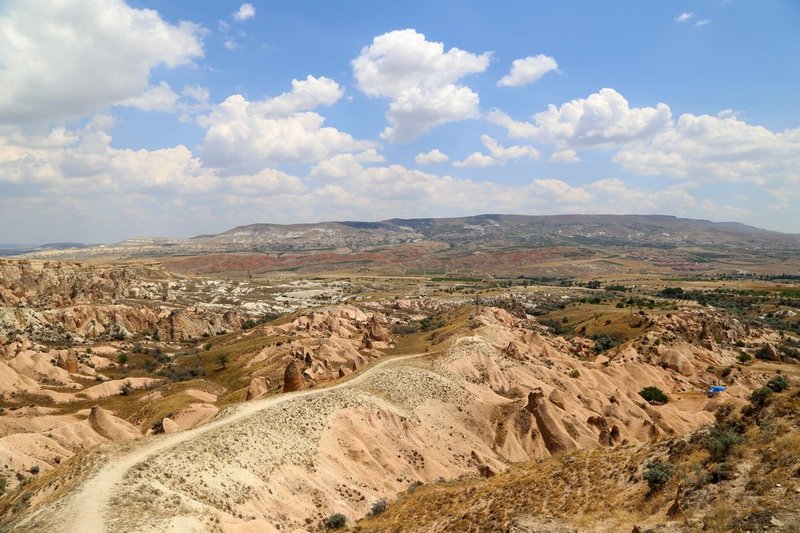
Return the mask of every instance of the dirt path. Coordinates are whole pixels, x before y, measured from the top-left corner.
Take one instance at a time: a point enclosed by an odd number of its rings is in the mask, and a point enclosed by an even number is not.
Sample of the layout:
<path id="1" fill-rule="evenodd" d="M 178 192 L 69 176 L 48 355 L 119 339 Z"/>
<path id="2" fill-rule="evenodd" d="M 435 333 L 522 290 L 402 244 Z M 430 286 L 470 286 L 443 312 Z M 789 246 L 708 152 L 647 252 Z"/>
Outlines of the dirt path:
<path id="1" fill-rule="evenodd" d="M 108 504 L 113 497 L 117 486 L 131 468 L 155 455 L 214 430 L 230 425 L 261 411 L 270 409 L 287 402 L 357 385 L 366 379 L 373 373 L 383 367 L 426 355 L 422 353 L 384 360 L 353 378 L 333 386 L 283 394 L 242 404 L 226 412 L 221 416 L 206 424 L 190 430 L 167 435 L 161 435 L 140 441 L 136 448 L 121 455 L 111 456 L 108 462 L 92 475 L 72 494 L 66 497 L 58 512 L 59 524 L 50 524 L 50 530 L 68 533 L 89 533 L 106 531 L 105 517 Z M 26 524 L 35 518 L 35 513 L 17 525 L 24 529 Z"/>

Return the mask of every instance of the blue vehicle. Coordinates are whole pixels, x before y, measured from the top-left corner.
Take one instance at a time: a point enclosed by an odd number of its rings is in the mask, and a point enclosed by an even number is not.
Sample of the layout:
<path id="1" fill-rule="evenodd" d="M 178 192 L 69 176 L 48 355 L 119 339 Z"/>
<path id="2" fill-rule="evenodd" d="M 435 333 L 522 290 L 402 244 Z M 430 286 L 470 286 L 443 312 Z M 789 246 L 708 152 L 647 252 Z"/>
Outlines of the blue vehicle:
<path id="1" fill-rule="evenodd" d="M 721 392 L 725 391 L 727 387 L 721 386 L 710 386 L 707 391 L 707 395 L 710 399 L 714 397 Z"/>

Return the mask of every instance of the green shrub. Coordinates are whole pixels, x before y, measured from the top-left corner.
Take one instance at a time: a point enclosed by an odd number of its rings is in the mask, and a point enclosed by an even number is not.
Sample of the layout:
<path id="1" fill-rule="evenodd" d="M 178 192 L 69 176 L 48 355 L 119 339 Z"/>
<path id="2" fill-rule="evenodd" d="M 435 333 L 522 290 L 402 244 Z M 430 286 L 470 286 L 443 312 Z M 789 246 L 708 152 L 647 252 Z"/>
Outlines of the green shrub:
<path id="1" fill-rule="evenodd" d="M 616 340 L 609 334 L 604 333 L 594 336 L 595 344 L 594 349 L 596 353 L 600 353 L 614 347 L 616 344 Z"/>
<path id="2" fill-rule="evenodd" d="M 649 386 L 642 389 L 639 394 L 643 398 L 652 405 L 666 404 L 669 400 L 668 396 L 660 389 L 654 386 Z"/>
<path id="3" fill-rule="evenodd" d="M 667 463 L 663 463 L 657 460 L 646 463 L 643 473 L 643 477 L 648 483 L 651 490 L 654 490 L 664 485 L 669 480 L 673 473 L 673 466 Z"/>
<path id="4" fill-rule="evenodd" d="M 768 381 L 767 386 L 768 388 L 775 392 L 781 392 L 785 390 L 789 387 L 789 381 L 785 376 L 781 375 L 777 375 Z"/>
<path id="5" fill-rule="evenodd" d="M 134 390 L 133 386 L 132 385 L 129 381 L 125 381 L 122 386 L 120 392 L 121 395 L 126 396 L 130 395 Z"/>
<path id="6" fill-rule="evenodd" d="M 376 516 L 386 511 L 388 507 L 388 499 L 382 498 L 373 503 L 370 513 L 371 516 Z"/>
<path id="7" fill-rule="evenodd" d="M 773 393 L 772 389 L 768 387 L 762 387 L 755 390 L 751 393 L 749 400 L 752 406 L 757 409 L 765 407 L 770 402 L 770 398 Z"/>
<path id="8" fill-rule="evenodd" d="M 704 447 L 709 453 L 712 460 L 719 461 L 727 457 L 732 452 L 733 448 L 744 441 L 744 436 L 740 434 L 739 428 L 733 424 L 726 422 L 724 423 L 717 423 L 710 427 L 702 439 L 702 443 Z"/>
<path id="9" fill-rule="evenodd" d="M 327 518 L 324 522 L 324 527 L 327 529 L 341 529 L 345 527 L 347 522 L 347 518 L 344 514 L 340 513 L 336 513 Z"/>
<path id="10" fill-rule="evenodd" d="M 423 485 L 423 482 L 422 482 L 418 480 L 412 482 L 409 486 L 407 490 L 409 493 L 413 493 L 416 489 Z"/>
<path id="11" fill-rule="evenodd" d="M 624 285 L 610 285 L 603 288 L 607 291 L 612 291 L 623 292 L 627 291 L 627 287 Z"/>
<path id="12" fill-rule="evenodd" d="M 737 360 L 741 363 L 747 363 L 751 361 L 752 360 L 752 356 L 744 352 L 742 352 L 737 356 Z"/>
<path id="13" fill-rule="evenodd" d="M 660 295 L 667 298 L 681 298 L 684 294 L 684 290 L 679 287 L 667 287 L 660 292 Z"/>
<path id="14" fill-rule="evenodd" d="M 727 463 L 723 462 L 710 469 L 705 479 L 706 483 L 716 484 L 722 481 L 733 479 L 733 472 L 731 466 Z"/>
<path id="15" fill-rule="evenodd" d="M 580 373 L 578 369 L 572 369 L 574 370 L 570 371 L 569 376 L 576 379 L 580 377 Z"/>
<path id="16" fill-rule="evenodd" d="M 38 464 L 34 464 L 36 465 L 32 465 L 30 469 L 30 473 L 34 475 L 38 475 L 40 472 L 40 468 Z"/>
<path id="17" fill-rule="evenodd" d="M 120 353 L 117 357 L 117 361 L 120 365 L 124 365 L 127 364 L 128 360 L 128 355 L 124 353 Z"/>
<path id="18" fill-rule="evenodd" d="M 212 347 L 213 346 L 212 343 L 208 342 L 203 345 L 203 349 L 206 351 L 209 351 Z"/>
<path id="19" fill-rule="evenodd" d="M 216 360 L 217 364 L 223 369 L 225 369 L 229 361 L 229 356 L 225 353 L 221 353 L 217 355 Z"/>
<path id="20" fill-rule="evenodd" d="M 721 377 L 723 378 L 727 378 L 731 373 L 733 369 L 733 368 L 729 366 L 722 369 L 721 373 Z"/>

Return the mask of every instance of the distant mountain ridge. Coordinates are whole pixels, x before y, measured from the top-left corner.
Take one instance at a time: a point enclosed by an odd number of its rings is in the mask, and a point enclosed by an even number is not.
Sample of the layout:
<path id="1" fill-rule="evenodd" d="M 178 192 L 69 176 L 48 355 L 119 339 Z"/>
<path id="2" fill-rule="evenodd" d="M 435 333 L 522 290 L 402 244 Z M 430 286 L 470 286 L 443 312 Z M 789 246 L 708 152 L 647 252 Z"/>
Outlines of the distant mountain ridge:
<path id="1" fill-rule="evenodd" d="M 680 246 L 687 247 L 718 248 L 755 253 L 800 252 L 800 235 L 779 233 L 734 222 L 716 222 L 663 215 L 548 215 L 544 216 L 484 214 L 474 216 L 445 218 L 391 219 L 377 222 L 349 221 L 294 224 L 279 224 L 261 223 L 239 226 L 215 235 L 201 235 L 190 238 L 133 238 L 115 244 L 94 246 L 75 250 L 37 250 L 28 256 L 48 257 L 129 256 L 177 255 L 242 252 L 310 252 L 327 250 L 344 253 L 382 247 L 421 242 L 443 243 L 452 248 L 583 246 L 637 246 L 667 248 Z"/>

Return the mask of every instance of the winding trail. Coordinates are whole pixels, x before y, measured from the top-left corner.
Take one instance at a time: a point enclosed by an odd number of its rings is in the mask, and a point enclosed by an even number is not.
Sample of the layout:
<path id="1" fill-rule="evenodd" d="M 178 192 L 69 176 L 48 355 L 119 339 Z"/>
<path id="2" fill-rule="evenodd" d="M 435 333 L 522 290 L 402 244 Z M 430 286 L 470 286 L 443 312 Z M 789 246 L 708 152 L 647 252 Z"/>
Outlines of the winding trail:
<path id="1" fill-rule="evenodd" d="M 107 531 L 105 520 L 106 510 L 115 493 L 115 489 L 129 471 L 138 464 L 146 461 L 153 456 L 212 431 L 222 428 L 247 418 L 258 412 L 274 408 L 288 402 L 358 385 L 383 367 L 427 355 L 426 353 L 395 357 L 381 361 L 365 370 L 355 377 L 333 386 L 281 394 L 260 400 L 244 403 L 223 412 L 223 414 L 206 424 L 186 431 L 146 438 L 138 442 L 136 448 L 120 455 L 112 455 L 109 460 L 72 492 L 58 507 L 59 524 L 49 524 L 48 530 L 69 533 L 102 533 Z M 17 526 L 23 528 L 37 517 L 37 512 L 22 520 Z"/>

